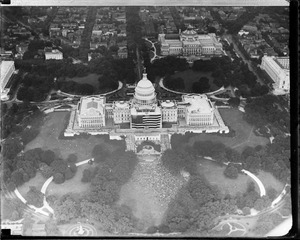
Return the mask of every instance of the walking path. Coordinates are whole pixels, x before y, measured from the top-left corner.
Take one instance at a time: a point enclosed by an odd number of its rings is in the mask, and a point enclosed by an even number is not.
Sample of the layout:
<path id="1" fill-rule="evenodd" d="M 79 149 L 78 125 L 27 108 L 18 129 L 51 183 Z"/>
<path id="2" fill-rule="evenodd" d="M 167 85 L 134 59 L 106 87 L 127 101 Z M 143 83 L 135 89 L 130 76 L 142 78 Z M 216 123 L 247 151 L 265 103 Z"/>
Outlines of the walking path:
<path id="1" fill-rule="evenodd" d="M 250 172 L 246 170 L 242 169 L 241 171 L 243 172 L 252 178 L 257 184 L 260 190 L 260 195 L 261 197 L 266 195 L 266 191 L 264 186 L 260 179 Z"/>

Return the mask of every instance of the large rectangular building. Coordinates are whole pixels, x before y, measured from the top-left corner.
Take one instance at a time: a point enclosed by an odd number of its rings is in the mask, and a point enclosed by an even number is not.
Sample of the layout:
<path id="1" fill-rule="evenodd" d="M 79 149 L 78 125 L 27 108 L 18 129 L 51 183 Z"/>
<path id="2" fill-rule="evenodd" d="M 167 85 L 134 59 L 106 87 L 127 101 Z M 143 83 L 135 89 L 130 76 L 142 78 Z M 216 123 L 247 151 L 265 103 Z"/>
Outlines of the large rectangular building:
<path id="1" fill-rule="evenodd" d="M 290 78 L 289 61 L 289 57 L 277 57 L 265 56 L 262 58 L 261 69 L 262 69 L 266 71 L 266 72 L 271 78 L 274 82 L 274 86 L 273 84 L 274 89 L 280 89 L 288 91 L 290 90 Z"/>
<path id="2" fill-rule="evenodd" d="M 7 100 L 8 98 L 7 93 L 8 95 L 9 89 L 10 88 L 6 88 L 7 84 L 12 76 L 15 70 L 15 68 L 14 61 L 0 61 L 0 82 L 1 100 Z"/>
<path id="3" fill-rule="evenodd" d="M 222 45 L 217 39 L 215 33 L 203 34 L 198 34 L 193 30 L 191 26 L 189 26 L 188 29 L 178 34 L 159 34 L 158 39 L 161 45 L 161 54 L 164 56 L 173 55 L 189 57 L 190 56 L 210 56 L 215 55 L 219 56 L 222 55 Z"/>

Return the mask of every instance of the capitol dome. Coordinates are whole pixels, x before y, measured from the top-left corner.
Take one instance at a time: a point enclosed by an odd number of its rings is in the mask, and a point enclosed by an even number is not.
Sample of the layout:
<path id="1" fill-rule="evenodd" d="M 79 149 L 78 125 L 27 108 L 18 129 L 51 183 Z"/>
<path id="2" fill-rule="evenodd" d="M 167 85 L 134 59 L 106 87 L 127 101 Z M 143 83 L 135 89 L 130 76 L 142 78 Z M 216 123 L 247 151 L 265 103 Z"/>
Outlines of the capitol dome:
<path id="1" fill-rule="evenodd" d="M 148 78 L 147 80 L 147 74 L 145 73 L 143 73 L 143 77 L 138 83 L 135 89 L 135 93 L 134 97 L 137 103 L 143 104 L 147 104 L 155 102 L 156 96 L 154 87 L 152 83 Z"/>
<path id="2" fill-rule="evenodd" d="M 196 36 L 197 34 L 197 32 L 192 29 L 194 28 L 190 25 L 189 25 L 186 30 L 182 32 L 182 35 L 187 36 Z"/>

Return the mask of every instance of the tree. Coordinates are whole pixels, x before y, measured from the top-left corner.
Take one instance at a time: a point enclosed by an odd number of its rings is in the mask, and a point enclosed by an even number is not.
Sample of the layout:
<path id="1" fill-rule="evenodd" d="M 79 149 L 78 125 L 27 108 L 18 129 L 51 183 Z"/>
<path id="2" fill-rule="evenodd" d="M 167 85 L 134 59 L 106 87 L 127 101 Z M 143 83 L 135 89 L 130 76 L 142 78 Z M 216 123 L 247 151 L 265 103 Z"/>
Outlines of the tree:
<path id="1" fill-rule="evenodd" d="M 60 173 L 64 174 L 67 171 L 68 165 L 64 160 L 60 159 L 57 159 L 53 161 L 50 165 L 53 169 L 54 173 Z"/>
<path id="2" fill-rule="evenodd" d="M 11 177 L 11 181 L 17 186 L 21 186 L 24 182 L 23 176 L 24 172 L 25 171 L 18 170 L 16 170 L 12 172 Z"/>
<path id="3" fill-rule="evenodd" d="M 63 196 L 60 199 L 56 200 L 53 207 L 54 209 L 56 218 L 58 222 L 68 222 L 78 217 L 79 213 L 79 204 L 75 201 L 74 197 L 68 194 Z"/>
<path id="4" fill-rule="evenodd" d="M 54 152 L 50 150 L 47 150 L 43 152 L 41 157 L 41 161 L 45 163 L 50 166 L 53 161 L 54 161 L 56 157 Z"/>
<path id="5" fill-rule="evenodd" d="M 68 168 L 67 168 L 66 172 L 64 174 L 65 180 L 68 180 L 74 177 L 75 173 L 70 170 L 72 169 Z"/>
<path id="6" fill-rule="evenodd" d="M 77 162 L 78 157 L 77 156 L 76 154 L 69 154 L 68 158 L 67 159 L 68 164 L 69 163 L 73 163 Z"/>
<path id="7" fill-rule="evenodd" d="M 64 175 L 63 174 L 58 172 L 59 173 L 55 173 L 54 176 L 53 180 L 56 184 L 60 184 L 64 182 L 65 180 Z"/>
<path id="8" fill-rule="evenodd" d="M 40 191 L 35 188 L 37 187 L 31 186 L 30 185 L 30 190 L 28 191 L 26 195 L 26 199 L 28 204 L 33 205 L 38 208 L 42 207 L 43 206 L 43 202 L 44 196 Z"/>
<path id="9" fill-rule="evenodd" d="M 229 178 L 234 179 L 236 179 L 238 176 L 238 169 L 234 166 L 230 164 L 229 163 L 224 171 L 224 175 Z"/>
<path id="10" fill-rule="evenodd" d="M 250 215 L 251 213 L 250 209 L 251 210 L 249 207 L 244 207 L 242 210 L 245 216 L 246 215 Z"/>
<path id="11" fill-rule="evenodd" d="M 12 159 L 16 157 L 19 152 L 24 148 L 19 140 L 20 139 L 14 138 L 7 138 L 2 146 L 3 147 L 3 151 L 2 153 L 4 158 L 12 160 L 10 159 Z"/>
<path id="12" fill-rule="evenodd" d="M 42 162 L 42 163 L 39 164 L 39 168 L 43 177 L 47 179 L 51 177 L 52 176 L 54 172 L 52 167 L 48 166 L 47 164 Z"/>

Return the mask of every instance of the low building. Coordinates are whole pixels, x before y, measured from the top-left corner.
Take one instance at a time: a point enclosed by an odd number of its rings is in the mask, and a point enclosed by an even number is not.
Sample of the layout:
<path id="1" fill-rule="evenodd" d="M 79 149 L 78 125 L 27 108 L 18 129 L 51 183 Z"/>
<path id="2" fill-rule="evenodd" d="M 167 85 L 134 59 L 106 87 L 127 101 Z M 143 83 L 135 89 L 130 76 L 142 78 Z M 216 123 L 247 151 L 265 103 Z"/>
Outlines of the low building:
<path id="1" fill-rule="evenodd" d="M 282 89 L 288 91 L 290 90 L 290 78 L 289 61 L 289 57 L 275 57 L 267 56 L 265 55 L 262 59 L 261 68 L 266 71 L 266 72 L 271 78 L 274 82 L 274 89 Z"/>
<path id="2" fill-rule="evenodd" d="M 45 60 L 55 59 L 56 60 L 62 60 L 63 58 L 63 53 L 56 49 L 50 51 L 46 51 L 45 54 Z"/>

